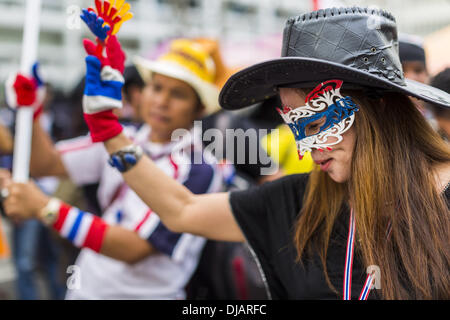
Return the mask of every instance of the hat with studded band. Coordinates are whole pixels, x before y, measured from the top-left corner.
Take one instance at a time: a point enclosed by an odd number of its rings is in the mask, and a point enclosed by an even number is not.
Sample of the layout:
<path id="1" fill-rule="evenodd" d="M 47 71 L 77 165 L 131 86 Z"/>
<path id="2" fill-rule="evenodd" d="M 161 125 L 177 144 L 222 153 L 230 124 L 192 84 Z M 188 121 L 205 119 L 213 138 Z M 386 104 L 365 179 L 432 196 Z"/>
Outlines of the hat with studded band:
<path id="1" fill-rule="evenodd" d="M 219 99 L 222 108 L 232 110 L 243 108 L 276 95 L 279 87 L 313 87 L 319 83 L 331 79 L 339 79 L 352 87 L 365 88 L 398 92 L 444 107 L 450 108 L 450 94 L 433 87 L 404 78 L 399 56 L 397 31 L 395 18 L 389 13 L 383 10 L 354 7 L 350 8 L 329 8 L 301 15 L 288 20 L 284 30 L 282 52 L 281 58 L 266 61 L 247 68 L 231 76 L 221 91 Z"/>

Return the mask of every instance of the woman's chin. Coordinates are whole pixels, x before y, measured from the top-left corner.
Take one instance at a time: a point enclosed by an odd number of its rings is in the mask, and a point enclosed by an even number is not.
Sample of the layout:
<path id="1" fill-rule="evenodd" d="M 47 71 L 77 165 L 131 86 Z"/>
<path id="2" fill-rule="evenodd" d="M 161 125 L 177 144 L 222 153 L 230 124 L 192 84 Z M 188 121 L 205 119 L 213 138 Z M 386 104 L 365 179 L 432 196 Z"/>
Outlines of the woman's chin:
<path id="1" fill-rule="evenodd" d="M 347 182 L 349 178 L 348 175 L 343 174 L 342 171 L 329 170 L 327 173 L 332 180 L 337 183 L 343 183 Z"/>

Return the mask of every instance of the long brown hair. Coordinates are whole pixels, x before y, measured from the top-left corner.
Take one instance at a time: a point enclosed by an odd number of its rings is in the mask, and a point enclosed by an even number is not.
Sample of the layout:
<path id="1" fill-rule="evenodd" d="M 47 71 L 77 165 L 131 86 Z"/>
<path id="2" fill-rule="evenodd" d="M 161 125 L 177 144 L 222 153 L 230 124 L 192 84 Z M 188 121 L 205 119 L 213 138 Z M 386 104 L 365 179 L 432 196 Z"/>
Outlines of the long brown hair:
<path id="1" fill-rule="evenodd" d="M 450 259 L 449 245 L 450 217 L 446 201 L 436 186 L 435 166 L 450 161 L 450 148 L 429 125 L 411 101 L 406 96 L 395 93 L 385 93 L 382 98 L 368 98 L 356 91 L 349 94 L 360 107 L 355 120 L 356 140 L 353 152 L 350 178 L 346 183 L 338 184 L 325 173 L 316 169 L 311 173 L 302 208 L 296 226 L 294 240 L 300 262 L 304 250 L 318 249 L 322 264 L 326 267 L 326 257 L 332 228 L 344 203 L 351 203 L 355 216 L 357 239 L 357 250 L 365 266 L 376 265 L 381 269 L 381 296 L 386 299 L 448 299 L 450 295 L 450 281 L 449 277 Z M 325 268 L 325 276 L 330 287 L 337 292 L 331 283 Z M 385 233 L 390 223 L 391 231 L 388 239 Z"/>

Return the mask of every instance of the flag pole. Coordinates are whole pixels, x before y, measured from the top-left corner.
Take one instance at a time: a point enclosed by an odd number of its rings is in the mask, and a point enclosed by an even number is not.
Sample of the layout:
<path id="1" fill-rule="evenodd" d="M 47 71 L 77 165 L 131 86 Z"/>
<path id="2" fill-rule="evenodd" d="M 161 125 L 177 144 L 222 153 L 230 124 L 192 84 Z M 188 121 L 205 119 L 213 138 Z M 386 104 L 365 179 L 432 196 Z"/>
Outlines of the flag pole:
<path id="1" fill-rule="evenodd" d="M 29 169 L 33 119 L 33 108 L 27 107 L 19 107 L 16 116 L 16 123 L 13 160 L 13 180 L 16 182 L 27 182 L 29 177 Z M 41 5 L 41 0 L 26 0 L 26 11 L 24 25 L 20 70 L 23 75 L 30 75 L 30 71 L 32 66 L 37 59 Z"/>

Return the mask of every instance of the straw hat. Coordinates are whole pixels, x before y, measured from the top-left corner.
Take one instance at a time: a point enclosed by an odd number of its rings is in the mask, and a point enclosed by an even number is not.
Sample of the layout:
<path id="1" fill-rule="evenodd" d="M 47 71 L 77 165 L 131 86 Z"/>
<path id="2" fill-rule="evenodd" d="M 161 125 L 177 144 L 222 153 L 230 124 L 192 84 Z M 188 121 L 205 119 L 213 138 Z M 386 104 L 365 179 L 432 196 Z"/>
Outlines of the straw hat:
<path id="1" fill-rule="evenodd" d="M 189 84 L 198 94 L 202 102 L 206 109 L 206 114 L 210 114 L 219 109 L 218 98 L 219 90 L 215 84 L 216 79 L 217 67 L 212 56 L 205 46 L 191 39 L 176 39 L 171 42 L 168 52 L 162 55 L 156 60 L 150 60 L 140 57 L 135 57 L 134 62 L 141 76 L 146 82 L 151 80 L 153 73 L 157 73 L 183 81 Z"/>

